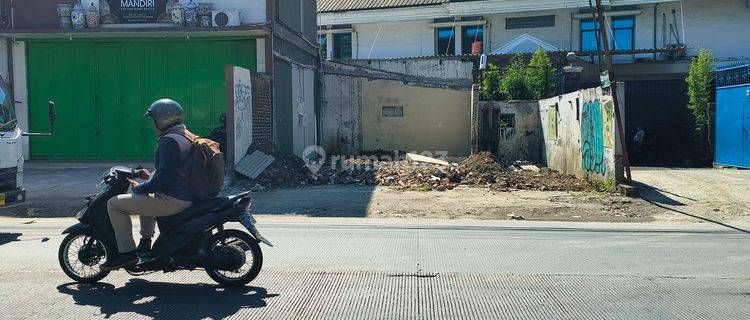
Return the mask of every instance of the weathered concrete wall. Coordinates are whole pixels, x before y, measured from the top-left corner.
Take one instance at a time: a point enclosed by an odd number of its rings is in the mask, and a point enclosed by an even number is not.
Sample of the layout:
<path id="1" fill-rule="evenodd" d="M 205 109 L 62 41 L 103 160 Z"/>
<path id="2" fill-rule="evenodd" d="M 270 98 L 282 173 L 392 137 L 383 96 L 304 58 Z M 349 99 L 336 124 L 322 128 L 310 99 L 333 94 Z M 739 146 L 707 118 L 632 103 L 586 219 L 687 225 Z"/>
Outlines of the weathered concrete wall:
<path id="1" fill-rule="evenodd" d="M 618 158 L 615 148 L 618 147 L 612 99 L 611 95 L 603 95 L 601 87 L 583 90 L 544 100 L 539 101 L 541 127 L 544 141 L 543 150 L 547 166 L 558 171 L 594 180 L 615 181 L 619 170 Z"/>
<path id="2" fill-rule="evenodd" d="M 467 58 L 461 59 L 440 57 L 428 58 L 430 59 L 421 58 L 411 59 L 407 58 L 403 59 L 371 59 L 351 60 L 350 63 L 385 71 L 427 78 L 446 79 L 454 79 L 473 80 L 473 62 Z"/>
<path id="3" fill-rule="evenodd" d="M 412 86 L 392 81 L 364 81 L 362 85 L 362 129 L 364 150 L 376 150 L 374 149 L 432 152 L 447 151 L 449 156 L 467 156 L 470 152 L 470 91 Z M 403 117 L 382 117 L 382 106 L 403 106 Z"/>
<path id="4" fill-rule="evenodd" d="M 340 154 L 351 155 L 358 154 L 362 149 L 362 119 L 361 96 L 363 78 L 332 74 L 323 74 L 323 92 L 321 114 L 321 145 L 329 154 Z"/>
<path id="5" fill-rule="evenodd" d="M 461 156 L 470 154 L 470 90 L 466 90 L 434 87 L 430 84 L 420 85 L 389 79 L 376 79 L 373 74 L 367 73 L 360 76 L 354 74 L 327 73 L 323 75 L 323 94 L 321 108 L 321 146 L 330 154 L 357 154 L 362 151 L 375 149 L 411 151 L 447 151 L 450 155 Z M 403 117 L 383 117 L 383 106 L 403 106 Z"/>
<path id="6" fill-rule="evenodd" d="M 497 128 L 491 131 L 497 141 L 495 154 L 499 160 L 506 162 L 512 162 L 518 160 L 525 160 L 537 163 L 543 162 L 543 158 L 541 152 L 542 134 L 540 126 L 539 103 L 536 101 L 481 101 L 479 104 L 479 113 L 483 116 L 481 121 L 488 121 Z M 487 118 L 493 111 L 497 111 L 501 115 L 512 115 L 514 120 L 512 126 L 501 126 L 493 117 Z M 485 126 L 479 125 L 480 136 L 485 136 Z"/>

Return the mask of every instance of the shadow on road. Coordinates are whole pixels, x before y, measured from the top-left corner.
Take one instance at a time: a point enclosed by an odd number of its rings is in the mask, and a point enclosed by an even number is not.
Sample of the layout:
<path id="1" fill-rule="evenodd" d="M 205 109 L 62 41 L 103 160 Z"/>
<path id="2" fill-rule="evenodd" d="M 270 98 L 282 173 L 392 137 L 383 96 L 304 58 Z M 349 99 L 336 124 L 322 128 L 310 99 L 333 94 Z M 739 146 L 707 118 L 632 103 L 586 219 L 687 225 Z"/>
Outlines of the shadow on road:
<path id="1" fill-rule="evenodd" d="M 369 185 L 328 185 L 324 186 L 314 186 L 299 188 L 283 189 L 253 193 L 253 211 L 258 214 L 281 215 L 292 214 L 319 217 L 366 217 L 375 191 L 375 186 Z"/>
<path id="2" fill-rule="evenodd" d="M 3 245 L 9 243 L 9 242 L 20 241 L 18 238 L 23 234 L 20 233 L 0 233 L 0 245 Z"/>
<path id="3" fill-rule="evenodd" d="M 152 282 L 142 279 L 132 279 L 122 287 L 117 288 L 113 285 L 104 283 L 92 284 L 82 284 L 74 283 L 64 284 L 57 287 L 59 292 L 71 296 L 77 305 L 98 307 L 103 315 L 108 318 L 120 312 L 134 313 L 151 318 L 166 319 L 186 319 L 223 318 L 233 315 L 243 308 L 261 308 L 266 306 L 266 299 L 278 296 L 278 294 L 268 294 L 265 288 L 255 287 L 223 288 L 214 285 L 202 284 L 187 284 Z"/>

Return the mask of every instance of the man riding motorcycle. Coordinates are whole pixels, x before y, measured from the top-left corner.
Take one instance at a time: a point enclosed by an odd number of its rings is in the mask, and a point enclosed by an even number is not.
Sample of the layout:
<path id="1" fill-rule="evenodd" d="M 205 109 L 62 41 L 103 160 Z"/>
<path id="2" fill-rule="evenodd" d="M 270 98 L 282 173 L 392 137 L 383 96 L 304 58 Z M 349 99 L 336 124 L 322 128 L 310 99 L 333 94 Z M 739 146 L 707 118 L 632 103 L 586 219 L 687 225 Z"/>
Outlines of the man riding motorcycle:
<path id="1" fill-rule="evenodd" d="M 123 194 L 110 199 L 107 204 L 107 209 L 115 235 L 118 253 L 111 257 L 101 266 L 103 270 L 113 270 L 138 263 L 138 254 L 144 255 L 149 251 L 156 224 L 155 218 L 173 215 L 181 212 L 191 206 L 194 200 L 189 189 L 187 178 L 191 167 L 187 160 L 190 156 L 192 145 L 197 137 L 189 132 L 183 123 L 184 111 L 180 104 L 170 99 L 163 99 L 153 102 L 144 115 L 151 118 L 159 136 L 155 159 L 156 170 L 152 173 L 145 169 L 138 170 L 139 177 L 146 181 L 142 183 L 130 179 L 132 194 Z M 141 230 L 141 239 L 137 248 L 132 235 L 131 215 L 139 215 Z"/>

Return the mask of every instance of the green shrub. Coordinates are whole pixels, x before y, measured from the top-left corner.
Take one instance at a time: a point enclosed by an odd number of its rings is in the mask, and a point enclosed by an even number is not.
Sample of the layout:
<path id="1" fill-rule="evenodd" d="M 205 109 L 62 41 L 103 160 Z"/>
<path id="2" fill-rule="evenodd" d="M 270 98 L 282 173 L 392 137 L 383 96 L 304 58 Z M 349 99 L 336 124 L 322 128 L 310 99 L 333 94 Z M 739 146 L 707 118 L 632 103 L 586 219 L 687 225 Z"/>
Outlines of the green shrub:
<path id="1" fill-rule="evenodd" d="M 500 84 L 500 90 L 506 99 L 511 100 L 525 100 L 530 97 L 526 83 L 526 67 L 522 55 L 516 54 L 511 60 L 508 68 L 503 75 Z"/>
<path id="2" fill-rule="evenodd" d="M 550 58 L 544 50 L 540 47 L 532 56 L 525 74 L 525 81 L 530 100 L 531 98 L 536 100 L 546 98 L 547 94 L 552 90 L 552 85 L 546 85 L 552 82 L 554 74 Z"/>
<path id="3" fill-rule="evenodd" d="M 488 69 L 483 75 L 482 84 L 480 92 L 480 96 L 481 100 L 488 101 L 502 100 L 503 98 L 502 92 L 500 91 L 500 87 L 501 75 L 500 70 L 494 64 L 489 64 Z"/>
<path id="4" fill-rule="evenodd" d="M 691 63 L 688 75 L 686 79 L 688 90 L 688 99 L 689 97 L 688 107 L 692 113 L 694 121 L 694 129 L 697 134 L 701 136 L 707 131 L 709 118 L 708 111 L 708 107 L 712 88 L 709 82 L 714 78 L 715 72 L 715 67 L 713 61 L 713 56 L 709 50 L 701 49 L 697 58 L 694 58 Z"/>

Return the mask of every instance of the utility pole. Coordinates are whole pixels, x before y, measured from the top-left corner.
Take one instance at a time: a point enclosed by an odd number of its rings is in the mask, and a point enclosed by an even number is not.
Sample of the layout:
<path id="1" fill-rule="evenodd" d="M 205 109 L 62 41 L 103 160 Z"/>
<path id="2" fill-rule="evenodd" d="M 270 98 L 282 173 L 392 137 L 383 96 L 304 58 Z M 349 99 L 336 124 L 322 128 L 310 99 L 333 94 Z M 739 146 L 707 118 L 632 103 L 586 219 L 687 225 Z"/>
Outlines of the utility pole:
<path id="1" fill-rule="evenodd" d="M 609 47 L 608 36 L 603 9 L 601 4 L 601 0 L 596 0 L 596 8 L 598 17 L 600 34 L 601 34 L 604 51 L 608 70 L 608 74 L 611 85 L 611 89 L 617 130 L 622 151 L 623 161 L 623 165 L 625 172 L 625 178 L 627 183 L 631 183 L 632 179 L 627 148 L 618 100 L 617 89 L 617 84 L 615 80 L 611 53 Z"/>

